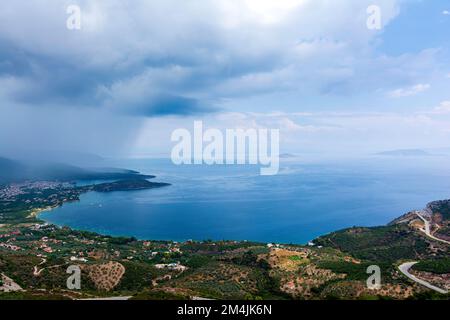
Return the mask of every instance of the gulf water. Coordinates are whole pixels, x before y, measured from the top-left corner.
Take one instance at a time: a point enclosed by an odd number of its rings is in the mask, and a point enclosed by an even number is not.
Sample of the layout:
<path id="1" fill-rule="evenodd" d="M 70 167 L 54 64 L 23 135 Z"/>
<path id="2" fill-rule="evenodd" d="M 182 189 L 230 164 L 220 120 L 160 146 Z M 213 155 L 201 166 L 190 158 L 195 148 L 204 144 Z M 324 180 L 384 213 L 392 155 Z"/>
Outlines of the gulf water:
<path id="1" fill-rule="evenodd" d="M 140 239 L 185 241 L 190 239 L 197 240 L 244 240 L 266 242 L 303 244 L 321 235 L 344 228 L 355 226 L 372 226 L 383 225 L 411 210 L 423 208 L 430 201 L 450 198 L 450 165 L 447 157 L 368 157 L 357 159 L 323 160 L 307 161 L 300 159 L 282 159 L 279 175 L 261 177 L 258 166 L 176 166 L 168 159 L 141 159 L 109 160 L 107 165 L 135 170 L 158 176 L 153 181 L 172 183 L 170 187 L 140 191 L 101 193 L 90 192 L 81 196 L 81 201 L 64 205 L 40 216 L 47 221 L 59 225 L 116 236 L 133 236 Z"/>

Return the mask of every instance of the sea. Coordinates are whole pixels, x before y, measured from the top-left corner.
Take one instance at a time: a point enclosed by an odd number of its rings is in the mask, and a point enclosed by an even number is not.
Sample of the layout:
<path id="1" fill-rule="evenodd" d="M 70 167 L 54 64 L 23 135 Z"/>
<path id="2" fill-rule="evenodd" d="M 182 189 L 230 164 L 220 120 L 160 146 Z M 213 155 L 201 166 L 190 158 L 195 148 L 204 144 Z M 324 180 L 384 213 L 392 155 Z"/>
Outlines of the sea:
<path id="1" fill-rule="evenodd" d="M 305 244 L 319 236 L 338 230 L 355 226 L 373 226 L 384 225 L 403 214 L 416 209 L 422 209 L 431 201 L 450 198 L 450 162 L 447 156 L 412 157 L 367 156 L 358 158 L 312 159 L 297 157 L 282 159 L 279 174 L 272 176 L 260 176 L 260 166 L 243 165 L 239 166 L 175 165 L 168 159 L 107 159 L 104 167 L 114 167 L 130 169 L 157 176 L 153 181 L 171 183 L 169 187 L 139 191 L 104 193 L 91 192 L 82 195 L 79 202 L 67 203 L 49 212 L 43 213 L 40 217 L 50 223 L 63 226 L 115 236 L 135 237 L 139 239 L 182 241 L 227 240 L 252 241 L 268 243 Z M 88 184 L 92 182 L 80 180 L 79 184 Z"/>

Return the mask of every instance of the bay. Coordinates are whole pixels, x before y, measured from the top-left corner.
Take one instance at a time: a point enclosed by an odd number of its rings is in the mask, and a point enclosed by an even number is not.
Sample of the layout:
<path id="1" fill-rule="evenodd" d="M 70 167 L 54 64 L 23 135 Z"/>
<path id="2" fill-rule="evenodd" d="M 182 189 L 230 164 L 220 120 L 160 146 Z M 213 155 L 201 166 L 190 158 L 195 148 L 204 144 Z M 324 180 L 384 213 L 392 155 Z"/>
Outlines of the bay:
<path id="1" fill-rule="evenodd" d="M 359 159 L 316 160 L 293 159 L 283 160 L 279 174 L 275 176 L 260 176 L 258 166 L 174 166 L 169 159 L 141 159 L 109 160 L 108 165 L 130 169 L 158 176 L 154 181 L 171 183 L 171 187 L 130 192 L 97 193 L 93 192 L 82 195 L 80 202 L 68 203 L 52 211 L 42 214 L 41 218 L 54 224 L 116 236 L 133 236 L 140 239 L 181 241 L 190 240 L 243 240 L 267 242 L 304 244 L 318 236 L 340 229 L 355 226 L 371 226 L 384 225 L 402 214 L 414 209 L 420 209 L 433 200 L 450 198 L 450 175 L 448 157 L 396 158 L 368 157 Z"/>

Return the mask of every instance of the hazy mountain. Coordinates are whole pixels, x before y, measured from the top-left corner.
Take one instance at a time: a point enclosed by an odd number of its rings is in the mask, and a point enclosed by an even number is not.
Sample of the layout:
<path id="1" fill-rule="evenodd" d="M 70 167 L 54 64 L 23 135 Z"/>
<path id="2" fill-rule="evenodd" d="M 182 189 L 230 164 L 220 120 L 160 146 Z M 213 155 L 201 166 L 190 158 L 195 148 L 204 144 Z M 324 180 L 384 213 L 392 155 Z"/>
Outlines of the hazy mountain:
<path id="1" fill-rule="evenodd" d="M 426 151 L 419 149 L 400 149 L 398 150 L 394 150 L 381 152 L 376 154 L 376 155 L 387 156 L 429 156 L 433 155 L 431 154 Z"/>
<path id="2" fill-rule="evenodd" d="M 285 159 L 294 158 L 298 157 L 296 155 L 288 153 L 282 153 L 284 154 L 280 154 L 280 158 Z"/>
<path id="3" fill-rule="evenodd" d="M 22 179 L 26 176 L 26 172 L 27 170 L 26 166 L 16 161 L 5 158 L 0 158 L 0 182 L 11 181 L 17 179 Z"/>
<path id="4" fill-rule="evenodd" d="M 86 180 L 111 180 L 134 179 L 152 178 L 155 176 L 142 175 L 136 171 L 114 168 L 87 169 L 60 163 L 51 163 L 35 165 L 28 165 L 18 161 L 5 158 L 0 158 L 0 183 L 18 182 L 26 180 L 52 180 L 63 181 Z"/>
<path id="5" fill-rule="evenodd" d="M 4 157 L 17 160 L 26 164 L 35 165 L 50 163 L 61 163 L 84 167 L 92 167 L 101 166 L 104 160 L 101 156 L 95 154 L 62 150 L 42 150 L 30 149 L 24 150 L 20 149 L 16 149 L 13 151 L 6 151 L 2 153 Z"/>

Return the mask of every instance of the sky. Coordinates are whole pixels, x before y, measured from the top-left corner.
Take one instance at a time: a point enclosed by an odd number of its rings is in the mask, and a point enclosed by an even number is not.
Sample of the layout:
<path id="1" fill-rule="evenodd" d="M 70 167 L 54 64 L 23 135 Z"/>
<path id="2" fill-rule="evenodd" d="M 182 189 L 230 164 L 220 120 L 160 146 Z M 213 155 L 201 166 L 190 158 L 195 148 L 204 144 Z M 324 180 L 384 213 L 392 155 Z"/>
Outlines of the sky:
<path id="1" fill-rule="evenodd" d="M 171 132 L 178 128 L 192 129 L 195 120 L 202 120 L 205 127 L 224 129 L 245 128 L 281 129 L 281 152 L 300 154 L 309 152 L 333 154 L 367 154 L 393 149 L 450 148 L 450 3 L 446 0 L 348 0 L 338 1 L 316 0 L 172 0 L 159 1 L 127 0 L 98 1 L 94 0 L 18 0 L 0 4 L 0 155 L 12 155 L 20 150 L 39 152 L 50 150 L 85 152 L 114 157 L 168 155 L 172 149 Z M 67 7 L 76 4 L 81 10 L 81 29 L 67 29 Z M 380 7 L 381 29 L 369 29 L 367 8 L 372 5 Z"/>

